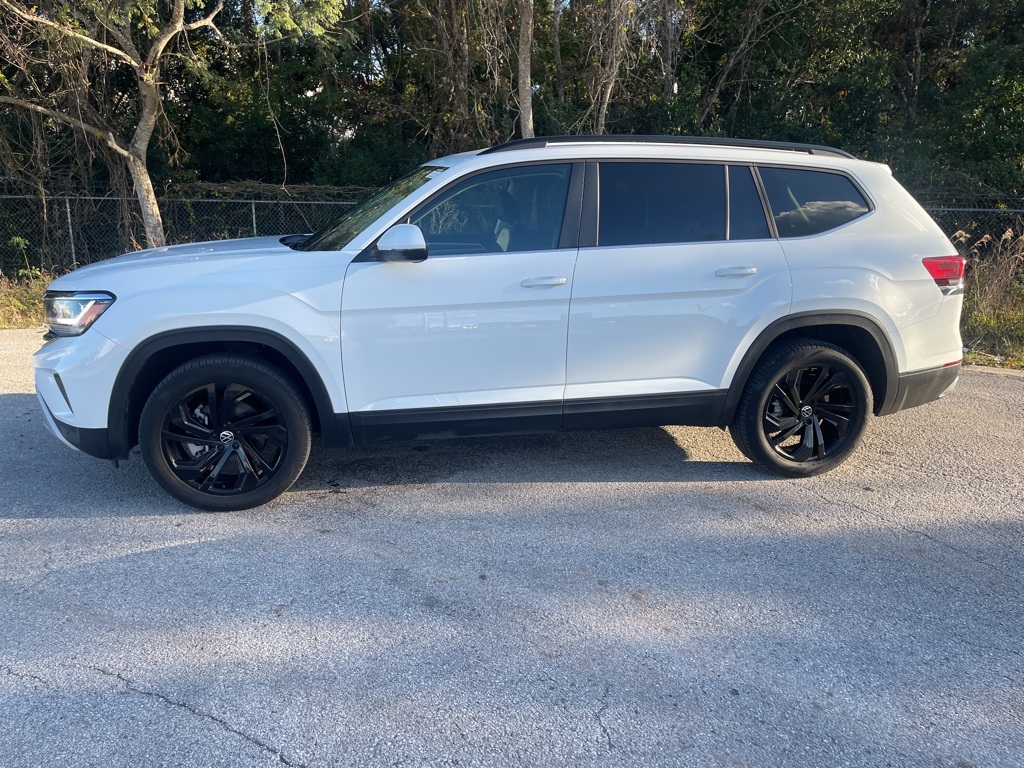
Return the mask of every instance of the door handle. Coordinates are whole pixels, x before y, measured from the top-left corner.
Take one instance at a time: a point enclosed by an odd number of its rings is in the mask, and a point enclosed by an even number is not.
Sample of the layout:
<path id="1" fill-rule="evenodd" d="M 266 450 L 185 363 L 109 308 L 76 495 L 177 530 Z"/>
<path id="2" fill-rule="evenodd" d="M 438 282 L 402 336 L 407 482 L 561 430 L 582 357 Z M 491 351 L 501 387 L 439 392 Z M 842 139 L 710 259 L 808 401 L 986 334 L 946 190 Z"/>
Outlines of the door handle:
<path id="1" fill-rule="evenodd" d="M 521 281 L 520 285 L 525 288 L 547 287 L 561 286 L 567 284 L 567 278 L 558 276 L 545 276 L 541 277 L 528 278 Z"/>
<path id="2" fill-rule="evenodd" d="M 757 268 L 753 266 L 744 266 L 742 267 L 735 267 L 723 268 L 716 271 L 714 275 L 721 277 L 742 277 L 755 275 L 757 272 Z"/>

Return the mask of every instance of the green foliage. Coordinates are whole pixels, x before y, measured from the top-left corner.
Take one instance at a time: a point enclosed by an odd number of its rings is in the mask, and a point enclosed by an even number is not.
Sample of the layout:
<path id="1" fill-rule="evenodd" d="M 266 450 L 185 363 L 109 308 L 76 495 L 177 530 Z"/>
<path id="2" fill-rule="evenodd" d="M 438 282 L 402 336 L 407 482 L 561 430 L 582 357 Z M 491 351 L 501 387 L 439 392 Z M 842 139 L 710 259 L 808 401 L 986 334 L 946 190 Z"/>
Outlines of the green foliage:
<path id="1" fill-rule="evenodd" d="M 949 155 L 942 162 L 964 169 L 991 187 L 1018 195 L 1024 194 L 1022 175 L 1024 168 L 1024 68 L 1019 64 L 1024 58 L 1024 45 L 993 41 L 982 43 L 964 52 L 955 81 L 949 83 L 949 92 L 935 96 L 935 102 L 941 100 L 944 109 L 936 113 L 935 132 L 949 150 Z"/>
<path id="2" fill-rule="evenodd" d="M 297 35 L 313 37 L 338 35 L 339 24 L 344 19 L 346 5 L 335 0 L 257 0 L 253 4 L 251 14 L 265 33 L 275 37 L 282 37 Z"/>
<path id="3" fill-rule="evenodd" d="M 908 186 L 931 197 L 965 202 L 1002 196 L 1010 204 L 1024 195 L 1024 7 L 1018 0 L 592 0 L 586 3 L 535 2 L 534 107 L 538 134 L 593 131 L 598 86 L 610 75 L 613 85 L 606 126 L 612 132 L 731 135 L 830 143 L 890 164 Z M 517 137 L 516 91 L 518 0 L 231 0 L 215 18 L 220 36 L 202 28 L 176 39 L 161 75 L 168 128 L 150 148 L 150 170 L 159 183 L 253 180 L 269 183 L 383 184 L 430 156 Z M 76 25 L 83 10 L 131 28 L 142 44 L 166 23 L 169 3 L 149 0 L 112 4 L 105 0 L 45 0 L 39 10 Z M 137 115 L 134 74 L 115 60 L 107 60 L 96 84 L 118 108 L 103 113 L 112 124 L 131 126 Z M 22 126 L 5 123 L 0 160 L 6 167 L 23 148 L 38 145 Z M 82 162 L 78 146 L 49 160 L 102 185 L 104 170 Z M 197 20 L 214 7 L 213 0 L 188 0 L 186 20 Z M 0 78 L 18 79 L 17 70 L 3 66 Z M 49 127 L 48 136 L 67 135 L 68 129 Z"/>

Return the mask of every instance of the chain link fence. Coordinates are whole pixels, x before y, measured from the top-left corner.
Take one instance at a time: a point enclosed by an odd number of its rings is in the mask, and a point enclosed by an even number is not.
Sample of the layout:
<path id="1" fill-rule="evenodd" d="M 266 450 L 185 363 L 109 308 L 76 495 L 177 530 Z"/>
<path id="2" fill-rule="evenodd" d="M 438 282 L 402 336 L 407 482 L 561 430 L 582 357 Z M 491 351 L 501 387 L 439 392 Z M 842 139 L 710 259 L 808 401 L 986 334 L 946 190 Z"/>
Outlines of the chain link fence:
<path id="1" fill-rule="evenodd" d="M 133 198 L 0 196 L 0 270 L 4 276 L 14 277 L 26 271 L 41 269 L 57 273 L 143 247 L 144 236 L 137 212 L 137 201 Z M 280 235 L 319 230 L 341 215 L 355 200 L 310 201 L 272 200 L 163 199 L 160 204 L 169 244 L 242 237 Z M 927 209 L 963 253 L 986 234 L 998 239 L 1009 229 L 1024 232 L 1024 211 L 987 208 L 933 207 Z"/>
<path id="2" fill-rule="evenodd" d="M 3 275 L 13 277 L 25 270 L 42 269 L 55 272 L 62 272 L 144 247 L 145 239 L 135 199 L 96 197 L 54 197 L 0 196 L 0 269 Z M 162 199 L 160 205 L 168 242 L 173 244 L 232 238 L 311 232 L 326 226 L 354 204 L 355 200 L 310 201 L 220 200 Z"/>
<path id="3" fill-rule="evenodd" d="M 926 209 L 956 246 L 961 253 L 966 254 L 974 244 L 987 236 L 999 241 L 1008 230 L 1019 236 L 1024 230 L 1024 209 L 1006 209 L 939 207 Z"/>

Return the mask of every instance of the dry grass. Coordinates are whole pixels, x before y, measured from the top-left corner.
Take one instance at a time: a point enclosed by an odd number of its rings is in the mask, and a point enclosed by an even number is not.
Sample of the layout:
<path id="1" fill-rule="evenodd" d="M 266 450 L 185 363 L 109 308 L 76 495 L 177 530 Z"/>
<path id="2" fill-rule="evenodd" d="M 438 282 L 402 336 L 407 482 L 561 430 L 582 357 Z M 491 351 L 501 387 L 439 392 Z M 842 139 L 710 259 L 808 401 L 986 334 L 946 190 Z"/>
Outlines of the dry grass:
<path id="1" fill-rule="evenodd" d="M 967 251 L 967 268 L 965 302 L 962 325 L 964 344 L 970 351 L 967 356 L 968 362 L 1024 368 L 1024 228 L 1008 229 L 1000 238 L 986 235 L 973 242 Z M 961 243 L 969 243 L 972 236 L 959 232 L 953 239 Z"/>
<path id="2" fill-rule="evenodd" d="M 0 274 L 0 328 L 23 328 L 39 326 L 43 321 L 42 297 L 47 286 L 54 279 L 53 275 L 38 270 L 23 271 L 14 279 Z"/>

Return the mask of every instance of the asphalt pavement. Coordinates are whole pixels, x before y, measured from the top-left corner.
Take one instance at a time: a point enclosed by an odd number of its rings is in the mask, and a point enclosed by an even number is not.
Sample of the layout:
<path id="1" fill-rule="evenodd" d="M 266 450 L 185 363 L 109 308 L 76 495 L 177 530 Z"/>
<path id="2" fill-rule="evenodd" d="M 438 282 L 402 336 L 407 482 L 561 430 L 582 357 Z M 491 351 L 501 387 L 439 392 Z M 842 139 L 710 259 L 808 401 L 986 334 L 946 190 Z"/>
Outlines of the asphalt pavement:
<path id="1" fill-rule="evenodd" d="M 753 468 L 719 429 L 674 428 L 377 445 L 350 451 L 317 451 L 295 489 L 267 507 L 241 513 L 201 514 L 170 499 L 150 480 L 137 454 L 119 469 L 63 447 L 46 432 L 32 389 L 30 355 L 41 343 L 41 331 L 0 331 L 0 766 L 726 766 L 926 766 L 940 768 L 1024 766 L 1024 377 L 967 368 L 955 394 L 936 403 L 874 421 L 857 455 L 829 475 L 805 480 L 781 480 Z"/>

